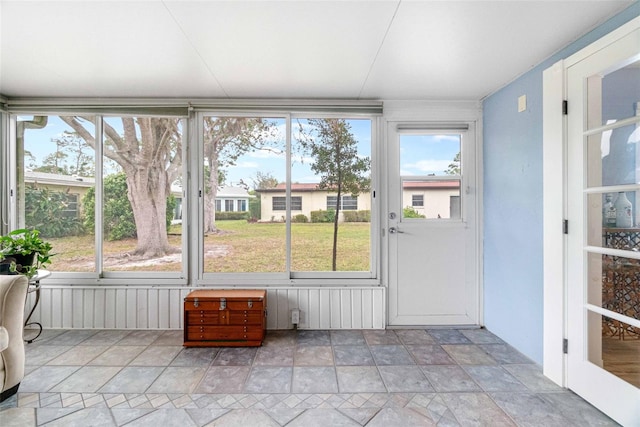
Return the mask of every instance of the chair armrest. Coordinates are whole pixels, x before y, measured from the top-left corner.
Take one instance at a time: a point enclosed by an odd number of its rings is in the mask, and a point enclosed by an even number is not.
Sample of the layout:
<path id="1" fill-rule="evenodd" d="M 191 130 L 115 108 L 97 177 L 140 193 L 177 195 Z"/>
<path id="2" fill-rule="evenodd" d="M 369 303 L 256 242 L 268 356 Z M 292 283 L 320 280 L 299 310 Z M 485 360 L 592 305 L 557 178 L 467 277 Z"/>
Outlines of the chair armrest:
<path id="1" fill-rule="evenodd" d="M 7 329 L 1 326 L 0 327 L 0 352 L 5 350 L 9 345 L 9 335 Z"/>

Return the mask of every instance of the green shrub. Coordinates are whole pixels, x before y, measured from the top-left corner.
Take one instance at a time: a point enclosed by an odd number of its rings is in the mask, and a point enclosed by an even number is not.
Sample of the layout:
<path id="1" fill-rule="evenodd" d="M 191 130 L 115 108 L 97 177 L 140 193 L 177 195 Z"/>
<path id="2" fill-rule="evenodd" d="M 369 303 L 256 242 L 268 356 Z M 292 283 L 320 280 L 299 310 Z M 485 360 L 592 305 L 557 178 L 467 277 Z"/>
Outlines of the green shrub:
<path id="1" fill-rule="evenodd" d="M 216 221 L 233 220 L 247 220 L 250 216 L 249 212 L 245 211 L 241 212 L 237 211 L 222 212 L 222 211 L 218 212 L 218 210 L 215 215 Z"/>
<path id="2" fill-rule="evenodd" d="M 295 223 L 305 223 L 309 222 L 309 221 L 307 216 L 303 214 L 298 214 L 292 217 L 292 222 Z"/>
<path id="3" fill-rule="evenodd" d="M 371 222 L 371 214 L 370 210 L 361 210 L 359 211 L 343 211 L 343 217 L 345 222 Z"/>
<path id="4" fill-rule="evenodd" d="M 406 218 L 426 218 L 425 215 L 420 214 L 411 207 L 408 206 L 403 209 L 403 217 Z"/>
<path id="5" fill-rule="evenodd" d="M 83 226 L 79 215 L 77 203 L 64 192 L 56 191 L 52 191 L 46 188 L 38 188 L 34 186 L 27 186 L 25 189 L 25 223 L 30 227 L 37 229 L 42 237 L 63 237 L 79 235 L 84 232 Z M 70 206 L 73 202 L 77 206 Z"/>
<path id="6" fill-rule="evenodd" d="M 335 219 L 335 210 L 326 210 L 328 211 L 320 210 L 316 211 L 311 211 L 311 223 L 333 223 Z"/>
<path id="7" fill-rule="evenodd" d="M 256 197 L 254 198 L 250 198 L 249 201 L 249 207 L 250 219 L 257 221 L 261 216 L 261 202 L 260 197 Z"/>

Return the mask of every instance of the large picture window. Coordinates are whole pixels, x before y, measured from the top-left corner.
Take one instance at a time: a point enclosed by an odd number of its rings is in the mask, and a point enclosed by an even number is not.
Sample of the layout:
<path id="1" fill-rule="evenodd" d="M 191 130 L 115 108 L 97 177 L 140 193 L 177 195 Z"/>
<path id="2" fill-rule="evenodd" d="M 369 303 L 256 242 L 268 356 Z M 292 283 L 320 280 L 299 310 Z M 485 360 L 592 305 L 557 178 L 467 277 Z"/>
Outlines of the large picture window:
<path id="1" fill-rule="evenodd" d="M 41 236 L 52 243 L 54 256 L 50 268 L 57 272 L 83 272 L 103 275 L 108 272 L 143 271 L 182 272 L 182 239 L 179 222 L 173 225 L 177 203 L 173 188 L 179 185 L 182 175 L 182 119 L 159 117 L 120 117 L 35 115 L 16 117 L 16 135 L 18 198 L 18 221 L 13 226 L 39 229 Z M 96 122 L 100 122 L 101 133 L 97 133 Z"/>
<path id="2" fill-rule="evenodd" d="M 54 247 L 51 268 L 57 276 L 108 284 L 122 283 L 125 278 L 153 280 L 194 278 L 196 284 L 236 283 L 247 279 L 269 283 L 287 283 L 290 279 L 347 278 L 375 279 L 376 271 L 372 247 L 372 119 L 361 117 L 283 114 L 277 115 L 208 113 L 201 110 L 189 118 L 151 115 L 145 114 L 19 115 L 10 116 L 15 124 L 13 146 L 18 162 L 11 168 L 17 183 L 12 209 L 18 215 L 11 220 L 10 228 L 36 228 Z"/>

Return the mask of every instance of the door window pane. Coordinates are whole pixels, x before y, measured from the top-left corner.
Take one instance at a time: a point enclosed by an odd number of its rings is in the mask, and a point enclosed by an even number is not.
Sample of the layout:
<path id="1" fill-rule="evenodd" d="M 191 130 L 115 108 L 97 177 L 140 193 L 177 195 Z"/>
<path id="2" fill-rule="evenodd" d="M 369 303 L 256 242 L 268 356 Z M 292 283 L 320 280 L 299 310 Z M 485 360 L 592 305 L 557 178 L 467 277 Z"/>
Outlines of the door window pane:
<path id="1" fill-rule="evenodd" d="M 459 219 L 461 214 L 461 195 L 460 191 L 462 167 L 461 162 L 461 136 L 456 134 L 426 134 L 422 135 L 402 134 L 400 138 L 400 170 L 402 186 L 403 219 L 423 218 L 428 219 Z"/>
<path id="2" fill-rule="evenodd" d="M 17 138 L 19 222 L 18 228 L 26 227 L 39 230 L 41 237 L 52 244 L 54 255 L 48 268 L 53 271 L 95 272 L 95 244 L 93 234 L 93 205 L 87 196 L 94 192 L 95 182 L 94 117 L 90 116 L 80 118 L 53 116 L 22 116 L 17 118 Z M 74 119 L 82 124 L 85 133 L 81 134 L 68 124 Z"/>
<path id="3" fill-rule="evenodd" d="M 204 240 L 204 273 L 240 273 L 283 272 L 286 268 L 286 229 L 283 220 L 286 210 L 286 197 L 272 199 L 270 190 L 286 180 L 286 153 L 285 120 L 281 118 L 206 116 L 203 120 L 203 135 L 204 181 L 205 194 L 203 218 Z M 219 199 L 224 194 L 234 198 L 225 200 L 223 207 L 228 211 L 241 210 L 241 206 L 233 206 L 239 196 L 250 201 L 251 212 L 242 218 L 237 215 L 215 217 Z"/>
<path id="4" fill-rule="evenodd" d="M 291 227 L 291 269 L 296 272 L 323 271 L 348 271 L 369 272 L 371 268 L 371 230 L 370 223 L 371 201 L 371 119 L 337 119 L 309 118 L 294 120 L 292 127 L 291 195 L 301 198 L 301 213 Z M 336 203 L 341 193 L 341 204 Z"/>

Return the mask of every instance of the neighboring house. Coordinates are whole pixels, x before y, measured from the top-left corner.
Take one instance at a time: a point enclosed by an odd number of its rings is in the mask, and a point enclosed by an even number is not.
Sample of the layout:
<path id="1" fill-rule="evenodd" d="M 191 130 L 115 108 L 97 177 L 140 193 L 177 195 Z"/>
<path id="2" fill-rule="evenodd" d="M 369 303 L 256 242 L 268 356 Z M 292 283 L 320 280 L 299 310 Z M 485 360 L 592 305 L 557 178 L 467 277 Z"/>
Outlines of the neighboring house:
<path id="1" fill-rule="evenodd" d="M 322 189 L 319 189 L 317 183 L 296 183 L 291 185 L 291 203 L 292 215 L 304 214 L 310 220 L 312 211 L 327 210 L 335 210 L 337 197 L 335 192 Z M 276 188 L 255 190 L 260 195 L 261 205 L 261 214 L 260 221 L 283 221 L 286 209 L 286 192 L 285 183 L 280 183 Z M 371 200 L 369 192 L 360 194 L 356 197 L 353 197 L 349 194 L 342 196 L 341 210 L 371 210 Z"/>
<path id="2" fill-rule="evenodd" d="M 425 215 L 426 218 L 450 218 L 454 219 L 460 217 L 460 182 L 456 180 L 450 181 L 405 181 L 403 184 L 403 206 L 413 208 L 418 214 Z"/>
<path id="3" fill-rule="evenodd" d="M 249 210 L 249 200 L 256 197 L 247 193 L 247 191 L 244 187 L 222 186 L 218 188 L 215 202 L 216 206 L 215 210 L 218 212 L 245 212 Z"/>
<path id="4" fill-rule="evenodd" d="M 458 218 L 460 214 L 460 202 L 459 181 L 405 181 L 403 195 L 403 207 L 411 207 L 419 214 L 424 215 L 428 218 Z M 337 195 L 334 191 L 319 189 L 316 183 L 297 183 L 291 185 L 291 195 L 292 215 L 303 214 L 310 219 L 312 211 L 325 210 L 335 210 Z M 281 183 L 276 188 L 256 190 L 260 195 L 261 205 L 261 221 L 282 221 L 285 214 L 286 205 L 285 184 Z M 341 211 L 356 210 L 371 210 L 371 199 L 369 191 L 354 197 L 349 194 L 341 196 L 342 202 L 340 206 Z"/>
<path id="5" fill-rule="evenodd" d="M 64 194 L 68 204 L 65 214 L 71 217 L 78 217 L 82 209 L 82 199 L 89 189 L 95 185 L 95 180 L 91 177 L 83 177 L 75 175 L 66 175 L 32 171 L 26 170 L 24 176 L 24 181 L 26 186 L 38 188 L 38 189 L 45 188 L 50 191 Z"/>

